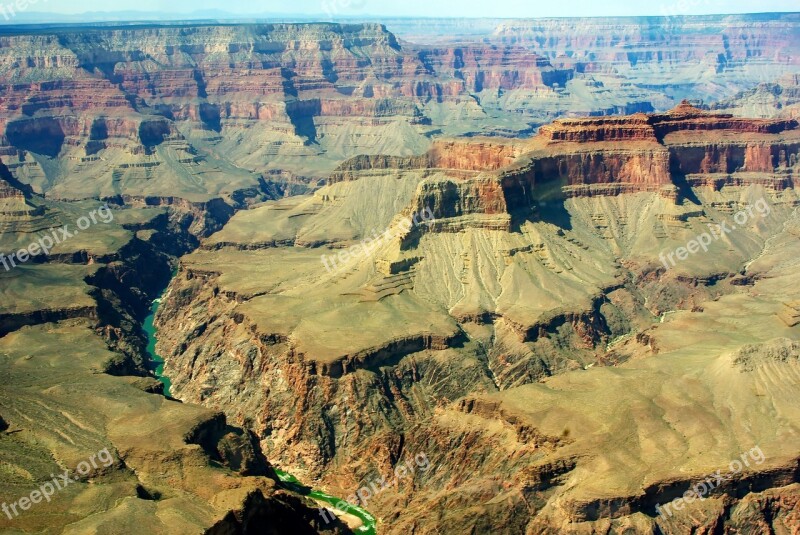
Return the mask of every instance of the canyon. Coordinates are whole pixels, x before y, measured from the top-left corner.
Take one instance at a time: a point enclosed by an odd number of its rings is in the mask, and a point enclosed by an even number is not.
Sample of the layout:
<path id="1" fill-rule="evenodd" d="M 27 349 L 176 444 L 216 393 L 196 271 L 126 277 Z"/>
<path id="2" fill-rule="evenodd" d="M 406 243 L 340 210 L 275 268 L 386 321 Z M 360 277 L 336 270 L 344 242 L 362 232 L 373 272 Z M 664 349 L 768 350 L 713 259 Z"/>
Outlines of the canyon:
<path id="1" fill-rule="evenodd" d="M 84 533 L 105 531 L 162 533 L 187 532 L 231 533 L 268 515 L 277 515 L 274 528 L 316 534 L 311 525 L 320 524 L 314 503 L 281 487 L 273 469 L 248 431 L 229 425 L 222 413 L 163 397 L 163 385 L 151 376 L 144 361 L 146 339 L 139 328 L 152 299 L 169 281 L 176 257 L 192 249 L 199 238 L 188 230 L 195 227 L 192 214 L 160 208 L 114 210 L 114 219 L 56 245 L 49 255 L 38 254 L 31 262 L 0 270 L 0 377 L 0 412 L 3 421 L 0 443 L 2 503 L 15 505 L 45 480 L 74 467 L 105 448 L 112 452 L 113 462 L 83 474 L 37 510 L 3 514 L 0 518 L 2 532 L 47 532 Z M 44 199 L 14 180 L 7 168 L 0 164 L 2 230 L 0 244 L 4 253 L 34 244 L 46 229 L 72 225 L 100 203 L 96 202 L 66 203 Z M 351 533 L 345 525 L 328 526 L 330 533 Z"/>
<path id="2" fill-rule="evenodd" d="M 664 114 L 558 120 L 527 141 L 494 139 L 441 140 L 424 157 L 357 157 L 340 165 L 326 186 L 309 195 L 268 202 L 239 213 L 182 260 L 156 320 L 163 333 L 158 343 L 176 397 L 220 410 L 239 425 L 255 431 L 268 457 L 343 494 L 376 474 L 382 475 L 408 452 L 426 452 L 436 469 L 379 496 L 371 507 L 383 520 L 382 531 L 458 533 L 499 526 L 511 533 L 625 529 L 656 533 L 765 522 L 775 529 L 792 527 L 797 498 L 798 456 L 790 438 L 797 430 L 790 407 L 799 363 L 795 354 L 779 361 L 759 360 L 745 373 L 737 363 L 745 339 L 755 347 L 784 347 L 794 331 L 778 317 L 793 295 L 800 126 L 792 119 L 741 119 L 729 114 L 710 114 L 684 103 Z M 655 506 L 676 498 L 716 464 L 724 467 L 746 443 L 761 446 L 770 462 L 726 493 L 669 519 L 655 517 Z M 658 257 L 763 199 L 770 211 L 709 247 L 707 255 L 692 257 L 667 271 Z M 779 415 L 759 417 L 759 429 L 739 429 L 735 415 L 759 411 L 775 405 Z M 435 218 L 409 229 L 402 220 L 427 208 Z M 368 248 L 363 240 L 387 227 L 395 238 Z M 355 248 L 334 271 L 319 259 Z M 691 427 L 696 418 L 710 426 Z M 701 445 L 713 439 L 713 451 Z"/>
<path id="3" fill-rule="evenodd" d="M 106 206 L 113 216 L 0 274 L 0 503 L 16 503 L 43 482 L 108 447 L 115 462 L 83 475 L 52 499 L 14 517 L 0 514 L 0 531 L 11 533 L 354 533 L 366 526 L 319 495 L 349 497 L 372 481 L 390 481 L 366 505 L 380 533 L 794 533 L 800 525 L 800 356 L 799 84 L 800 17 L 796 13 L 735 16 L 454 21 L 396 20 L 336 23 L 142 23 L 0 28 L 0 252 L 6 257 Z M 755 448 L 763 453 L 704 498 L 659 515 L 669 503 Z M 144 324 L 158 296 L 156 352 L 163 358 L 169 392 L 154 374 Z M 723 224 L 737 227 L 675 263 L 663 260 Z M 396 468 L 424 453 L 430 468 L 395 478 Z"/>

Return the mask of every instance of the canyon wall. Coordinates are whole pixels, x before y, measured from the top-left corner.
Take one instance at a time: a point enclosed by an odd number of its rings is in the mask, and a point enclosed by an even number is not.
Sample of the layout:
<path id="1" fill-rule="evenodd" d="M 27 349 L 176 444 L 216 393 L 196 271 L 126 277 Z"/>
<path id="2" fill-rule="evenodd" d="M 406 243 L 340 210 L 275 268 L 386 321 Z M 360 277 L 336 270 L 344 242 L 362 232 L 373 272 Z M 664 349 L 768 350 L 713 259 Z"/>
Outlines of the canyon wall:
<path id="1" fill-rule="evenodd" d="M 642 191 L 658 191 L 673 198 L 688 180 L 697 185 L 760 183 L 776 191 L 792 187 L 798 179 L 797 155 L 800 150 L 800 126 L 795 119 L 741 119 L 728 114 L 710 113 L 696 108 L 685 102 L 664 114 L 637 114 L 629 116 L 604 118 L 562 119 L 541 128 L 538 135 L 525 142 L 499 140 L 437 141 L 428 153 L 419 157 L 362 156 L 347 160 L 331 175 L 330 184 L 361 179 L 391 170 L 425 170 L 427 176 L 441 170 L 449 180 L 429 181 L 421 186 L 411 210 L 415 214 L 429 206 L 437 216 L 451 217 L 480 213 L 488 215 L 530 209 L 540 201 L 557 200 L 567 197 Z"/>
<path id="2" fill-rule="evenodd" d="M 0 531 L 34 533 L 144 532 L 158 534 L 186 531 L 197 533 L 256 533 L 265 520 L 285 532 L 313 534 L 325 529 L 332 533 L 353 533 L 344 523 L 323 525 L 314 503 L 283 487 L 250 432 L 229 424 L 224 414 L 164 397 L 164 385 L 153 378 L 145 358 L 147 340 L 140 326 L 154 299 L 168 283 L 177 257 L 196 247 L 205 226 L 196 221 L 220 221 L 212 203 L 191 207 L 111 207 L 111 218 L 78 233 L 74 221 L 103 206 L 95 200 L 75 204 L 46 200 L 15 180 L 4 164 L 0 161 L 0 248 L 5 266 L 0 269 L 0 414 L 0 453 L 5 468 L 0 475 L 0 501 L 10 506 L 0 519 Z M 31 261 L 9 265 L 9 256 L 37 241 L 53 229 L 70 226 L 73 236 L 59 241 L 46 255 L 40 251 Z M 70 487 L 50 484 L 55 493 L 21 508 L 21 498 L 53 478 L 55 472 L 69 474 Z"/>
<path id="3" fill-rule="evenodd" d="M 712 19 L 722 33 L 712 38 L 698 30 L 706 19 L 681 19 L 506 22 L 483 39 L 454 37 L 435 43 L 401 41 L 382 24 L 141 25 L 63 28 L 36 32 L 0 31 L 0 152 L 15 177 L 41 191 L 67 199 L 118 194 L 178 195 L 196 200 L 204 196 L 232 195 L 272 176 L 288 191 L 302 192 L 317 187 L 342 161 L 360 154 L 408 156 L 431 149 L 431 138 L 464 135 L 523 136 L 560 115 L 596 115 L 667 110 L 683 97 L 703 98 L 714 88 L 747 89 L 797 69 L 797 19 L 789 16 Z M 681 80 L 681 73 L 709 60 L 696 51 L 723 46 L 701 81 Z M 654 70 L 673 80 L 657 87 L 647 77 Z"/>
<path id="4" fill-rule="evenodd" d="M 507 21 L 497 24 L 493 36 L 502 43 L 525 47 L 560 64 L 568 65 L 582 72 L 590 72 L 617 69 L 621 71 L 635 72 L 637 66 L 657 61 L 659 65 L 705 65 L 720 72 L 725 70 L 747 72 L 741 69 L 749 60 L 756 59 L 758 64 L 767 65 L 773 62 L 796 67 L 798 59 L 794 51 L 800 42 L 795 28 L 799 18 L 796 13 L 748 15 L 685 16 L 678 12 L 670 13 L 667 7 L 663 16 L 633 18 L 607 17 L 579 20 L 550 19 Z"/>

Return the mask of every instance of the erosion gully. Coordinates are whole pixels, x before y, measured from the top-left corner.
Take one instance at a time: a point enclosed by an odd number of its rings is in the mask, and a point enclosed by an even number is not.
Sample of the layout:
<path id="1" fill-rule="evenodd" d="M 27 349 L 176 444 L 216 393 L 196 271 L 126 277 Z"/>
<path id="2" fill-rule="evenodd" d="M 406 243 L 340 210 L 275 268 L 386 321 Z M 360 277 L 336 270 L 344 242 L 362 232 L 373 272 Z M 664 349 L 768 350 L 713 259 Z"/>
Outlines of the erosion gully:
<path id="1" fill-rule="evenodd" d="M 154 324 L 156 314 L 162 302 L 162 296 L 153 301 L 149 315 L 144 319 L 143 328 L 147 336 L 148 368 L 164 386 L 164 395 L 169 397 L 172 384 L 169 378 L 164 375 L 164 359 L 156 352 L 157 330 Z M 280 481 L 281 486 L 288 490 L 308 497 L 318 502 L 322 502 L 334 507 L 345 501 L 318 490 L 315 490 L 302 484 L 296 477 L 284 471 L 275 469 Z M 358 533 L 366 535 L 377 535 L 377 520 L 363 508 L 352 505 L 348 505 L 342 512 L 357 517 L 363 524 L 357 529 Z"/>

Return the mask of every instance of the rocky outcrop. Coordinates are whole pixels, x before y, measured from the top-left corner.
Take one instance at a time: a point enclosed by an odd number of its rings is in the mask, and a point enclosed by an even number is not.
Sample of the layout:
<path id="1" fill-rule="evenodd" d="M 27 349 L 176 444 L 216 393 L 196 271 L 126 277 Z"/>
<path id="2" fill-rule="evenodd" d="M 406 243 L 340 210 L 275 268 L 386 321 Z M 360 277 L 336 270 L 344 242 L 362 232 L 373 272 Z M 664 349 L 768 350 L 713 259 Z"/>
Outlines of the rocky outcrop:
<path id="1" fill-rule="evenodd" d="M 522 147 L 518 144 L 508 141 L 504 143 L 494 140 L 470 140 L 468 141 L 443 141 L 435 143 L 428 153 L 428 167 L 438 169 L 472 171 L 494 171 L 512 164 L 520 154 Z"/>
<path id="2" fill-rule="evenodd" d="M 451 180 L 443 181 L 427 181 L 420 185 L 411 212 L 420 213 L 427 208 L 431 211 L 436 219 L 449 219 L 474 214 L 484 214 L 488 215 L 503 214 L 508 213 L 508 207 L 503 190 L 494 178 L 481 178 L 464 181 Z"/>
<path id="3" fill-rule="evenodd" d="M 726 111 L 741 117 L 756 117 L 769 118 L 786 117 L 796 119 L 800 118 L 800 74 L 788 74 L 781 77 L 775 82 L 763 82 L 754 88 L 743 91 L 732 97 L 711 105 L 710 109 L 717 111 Z"/>
<path id="4" fill-rule="evenodd" d="M 691 379 L 708 407 L 760 399 L 754 382 L 795 371 L 762 370 L 737 376 L 729 359 L 740 338 L 724 336 L 712 347 L 695 345 L 690 320 L 707 321 L 711 329 L 741 329 L 743 324 L 725 316 L 734 309 L 758 322 L 746 336 L 767 337 L 781 298 L 757 314 L 713 304 L 723 299 L 747 299 L 755 279 L 742 280 L 741 267 L 768 248 L 769 237 L 785 231 L 794 208 L 793 178 L 782 193 L 761 189 L 774 177 L 795 174 L 763 156 L 775 147 L 792 152 L 799 128 L 791 121 L 740 122 L 683 105 L 671 113 L 558 121 L 525 143 L 496 140 L 441 141 L 421 156 L 362 156 L 348 160 L 316 195 L 269 204 L 237 215 L 204 248 L 184 258 L 156 319 L 174 393 L 182 399 L 223 409 L 232 421 L 254 432 L 270 457 L 348 494 L 368 480 L 389 475 L 406 452 L 426 452 L 436 468 L 382 494 L 373 503 L 391 534 L 420 528 L 447 533 L 464 532 L 436 511 L 474 511 L 467 529 L 503 529 L 510 533 L 555 530 L 578 523 L 590 530 L 607 521 L 650 533 L 669 525 L 653 512 L 721 459 L 685 470 L 685 456 L 640 441 L 650 433 L 694 448 L 705 441 L 693 430 L 673 431 L 687 405 L 678 401 Z M 757 193 L 768 199 L 774 215 L 748 227 L 734 240 L 715 243 L 707 256 L 667 273 L 659 266 L 658 251 L 679 247 Z M 707 510 L 722 519 L 725 507 L 766 499 L 766 489 L 791 497 L 797 455 L 774 443 L 774 462 L 719 489 L 722 498 Z M 695 178 L 722 179 L 721 169 L 710 163 L 697 174 L 685 174 L 692 149 L 745 151 L 749 162 L 728 173 L 735 180 L 716 188 L 692 182 Z M 688 324 L 659 323 L 663 311 L 693 310 Z M 403 229 L 402 219 L 428 207 L 436 219 Z M 668 467 L 655 473 L 645 456 L 669 457 Z M 376 243 L 369 229 L 388 225 L 391 237 Z M 619 457 L 619 441 L 646 452 Z M 770 387 L 770 393 L 782 407 L 792 400 Z M 763 359 L 761 366 L 793 366 L 797 363 Z M 328 269 L 320 254 L 336 258 L 340 268 Z M 723 370 L 689 376 L 676 362 L 693 370 Z M 784 512 L 773 518 L 752 514 L 765 522 L 783 523 Z M 734 456 L 743 437 L 726 443 Z M 740 398 L 727 397 L 735 377 Z M 322 226 L 327 242 L 315 241 Z M 686 514 L 675 521 L 692 523 Z"/>
<path id="5" fill-rule="evenodd" d="M 290 532 L 302 535 L 316 535 L 320 533 L 330 533 L 334 535 L 348 535 L 355 533 L 338 519 L 327 523 L 321 517 L 318 510 L 312 508 L 299 497 L 286 492 L 278 492 L 267 499 L 261 491 L 254 491 L 246 497 L 240 507 L 230 513 L 224 518 L 205 531 L 203 535 L 258 535 L 266 533 L 283 533 Z"/>
<path id="6" fill-rule="evenodd" d="M 729 114 L 707 113 L 685 102 L 668 113 L 604 118 L 562 119 L 541 128 L 539 134 L 526 144 L 489 140 L 477 142 L 439 141 L 423 156 L 404 158 L 385 156 L 360 156 L 344 162 L 332 175 L 329 184 L 354 180 L 390 170 L 422 170 L 427 177 L 441 170 L 449 179 L 431 179 L 421 185 L 411 211 L 418 212 L 429 206 L 438 217 L 450 218 L 470 214 L 491 215 L 531 209 L 544 194 L 551 195 L 554 187 L 562 198 L 630 193 L 641 191 L 662 191 L 677 202 L 685 185 L 719 187 L 726 185 L 762 184 L 777 191 L 793 186 L 798 179 L 798 154 L 800 150 L 800 128 L 797 121 L 790 119 L 740 119 Z"/>
<path id="7" fill-rule="evenodd" d="M 637 114 L 627 117 L 615 117 L 592 119 L 566 119 L 557 121 L 553 124 L 540 127 L 539 136 L 550 142 L 573 142 L 580 143 L 603 142 L 626 142 L 643 141 L 652 142 L 657 140 L 651 119 L 646 114 Z"/>

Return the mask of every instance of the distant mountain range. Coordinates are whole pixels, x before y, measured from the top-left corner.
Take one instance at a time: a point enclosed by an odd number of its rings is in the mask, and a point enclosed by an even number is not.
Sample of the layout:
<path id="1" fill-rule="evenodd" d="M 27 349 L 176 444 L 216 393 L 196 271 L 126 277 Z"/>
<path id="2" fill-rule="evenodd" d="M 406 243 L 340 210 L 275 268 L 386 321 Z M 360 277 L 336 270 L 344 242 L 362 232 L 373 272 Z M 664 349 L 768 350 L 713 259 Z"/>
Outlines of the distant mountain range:
<path id="1" fill-rule="evenodd" d="M 74 14 L 39 12 L 31 11 L 18 13 L 9 19 L 0 16 L 0 24 L 6 25 L 21 24 L 56 23 L 77 23 L 139 21 L 222 20 L 234 20 L 238 21 L 260 19 L 276 19 L 309 20 L 314 18 L 307 15 L 275 13 L 265 13 L 249 15 L 236 14 L 220 10 L 200 10 L 190 13 L 139 11 L 97 11 Z"/>
<path id="2" fill-rule="evenodd" d="M 353 22 L 360 21 L 429 21 L 433 20 L 455 22 L 469 20 L 470 26 L 476 22 L 483 22 L 482 26 L 495 26 L 503 21 L 512 20 L 507 18 L 466 18 L 462 17 L 442 18 L 383 16 L 369 13 L 353 14 L 339 13 L 332 16 L 322 10 L 317 14 L 282 12 L 236 13 L 215 9 L 195 11 L 188 13 L 128 10 L 118 11 L 95 11 L 73 14 L 33 11 L 23 11 L 9 17 L 0 16 L 0 25 L 59 23 L 81 23 L 143 21 L 159 22 L 164 21 L 220 21 L 243 22 L 265 21 L 280 22 L 302 22 L 332 20 Z M 758 13 L 742 15 L 752 20 L 753 17 L 772 19 L 781 17 L 790 13 Z M 650 17 L 598 17 L 591 20 L 609 20 L 634 19 L 638 20 L 664 18 L 657 16 Z M 690 16 L 691 18 L 704 17 L 711 19 L 735 15 L 720 14 L 716 15 Z M 685 18 L 681 15 L 667 18 Z"/>

